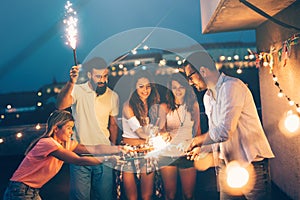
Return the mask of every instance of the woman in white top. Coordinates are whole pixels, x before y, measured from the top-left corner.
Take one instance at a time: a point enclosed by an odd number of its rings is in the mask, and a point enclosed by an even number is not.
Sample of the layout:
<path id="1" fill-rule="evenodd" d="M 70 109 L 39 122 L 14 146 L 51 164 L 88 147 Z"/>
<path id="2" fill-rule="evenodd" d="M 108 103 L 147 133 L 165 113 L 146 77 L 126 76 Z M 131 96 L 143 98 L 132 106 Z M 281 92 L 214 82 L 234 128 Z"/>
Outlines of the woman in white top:
<path id="1" fill-rule="evenodd" d="M 122 142 L 128 145 L 134 146 L 138 148 L 144 145 L 149 135 L 150 134 L 143 129 L 150 124 L 154 124 L 156 122 L 153 120 L 157 119 L 158 113 L 153 116 L 151 115 L 152 111 L 155 111 L 159 102 L 159 95 L 157 90 L 153 82 L 152 77 L 150 73 L 144 70 L 140 70 L 135 73 L 133 83 L 133 91 L 130 96 L 128 100 L 124 103 L 123 108 L 122 115 L 122 128 L 123 126 Z M 134 162 L 131 170 L 123 170 L 123 182 L 126 195 L 129 200 L 135 199 L 133 200 L 139 199 L 138 194 L 139 187 L 138 189 L 136 182 L 136 174 L 140 174 L 140 187 L 142 199 L 152 199 L 154 174 L 153 169 L 150 173 L 147 169 L 147 160 L 140 159 L 142 160 L 134 160 L 139 162 Z M 125 167 L 130 168 L 130 165 Z"/>
<path id="2" fill-rule="evenodd" d="M 194 187 L 196 179 L 196 171 L 193 164 L 193 161 L 188 160 L 180 151 L 176 151 L 176 146 L 189 141 L 194 137 L 201 134 L 200 125 L 199 106 L 192 87 L 188 83 L 183 74 L 173 74 L 168 84 L 168 90 L 166 94 L 166 102 L 160 105 L 160 122 L 159 126 L 161 132 L 166 132 L 171 135 L 170 147 L 175 147 L 163 153 L 163 157 L 160 159 L 161 173 L 164 185 L 166 199 L 175 199 L 178 173 L 181 180 L 183 199 L 193 199 Z"/>

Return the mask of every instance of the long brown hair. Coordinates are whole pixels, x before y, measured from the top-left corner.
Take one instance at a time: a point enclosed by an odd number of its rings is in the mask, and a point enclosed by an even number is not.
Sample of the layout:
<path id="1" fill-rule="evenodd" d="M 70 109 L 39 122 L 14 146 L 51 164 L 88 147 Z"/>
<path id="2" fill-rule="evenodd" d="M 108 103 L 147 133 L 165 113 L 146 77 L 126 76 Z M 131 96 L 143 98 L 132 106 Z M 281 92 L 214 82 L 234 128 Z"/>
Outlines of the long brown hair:
<path id="1" fill-rule="evenodd" d="M 71 121 L 75 121 L 71 113 L 67 111 L 63 110 L 54 110 L 50 115 L 47 121 L 46 131 L 39 137 L 31 143 L 25 152 L 25 155 L 32 149 L 41 138 L 53 137 L 53 129 L 56 125 L 58 128 L 62 128 L 67 122 Z"/>
<path id="2" fill-rule="evenodd" d="M 129 104 L 130 106 L 133 110 L 134 114 L 142 126 L 147 124 L 146 123 L 143 118 L 149 116 L 150 118 L 150 122 L 152 123 L 156 123 L 153 121 L 157 118 L 158 114 L 158 108 L 157 110 L 160 101 L 160 97 L 153 79 L 152 75 L 149 71 L 141 69 L 135 73 L 133 81 L 132 90 L 133 90 L 129 99 Z M 142 78 L 145 78 L 149 80 L 151 88 L 151 92 L 148 98 L 147 99 L 148 112 L 147 114 L 145 110 L 142 101 L 137 93 L 136 86 L 137 81 Z"/>
<path id="3" fill-rule="evenodd" d="M 168 89 L 166 93 L 166 102 L 170 110 L 174 111 L 176 108 L 175 99 L 174 95 L 172 91 L 172 81 L 176 81 L 186 89 L 186 91 L 184 99 L 184 103 L 186 104 L 187 110 L 189 112 L 192 114 L 194 109 L 194 105 L 197 100 L 196 96 L 192 87 L 193 86 L 190 86 L 187 80 L 184 75 L 180 73 L 177 73 L 172 75 L 169 82 L 168 83 Z"/>

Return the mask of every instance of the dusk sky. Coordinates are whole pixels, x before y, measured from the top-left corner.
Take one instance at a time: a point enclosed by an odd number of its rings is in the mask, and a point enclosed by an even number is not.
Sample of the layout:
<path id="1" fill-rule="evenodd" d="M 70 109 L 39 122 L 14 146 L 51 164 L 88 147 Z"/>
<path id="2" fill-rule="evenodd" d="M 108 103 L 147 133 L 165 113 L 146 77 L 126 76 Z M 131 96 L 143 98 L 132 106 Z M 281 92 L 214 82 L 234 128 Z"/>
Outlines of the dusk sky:
<path id="1" fill-rule="evenodd" d="M 0 21 L 1 30 L 0 35 L 1 46 L 0 51 L 1 58 L 0 63 L 0 94 L 5 93 L 25 91 L 36 91 L 45 84 L 50 84 L 55 79 L 59 82 L 67 81 L 70 67 L 73 65 L 73 58 L 72 49 L 65 44 L 66 40 L 64 36 L 64 26 L 63 22 L 65 1 L 57 0 L 45 1 L 29 0 L 25 1 L 13 0 L 2 2 L 0 9 L 1 16 Z M 71 2 L 78 15 L 78 36 L 77 53 L 78 61 L 82 62 L 95 47 L 100 43 L 117 34 L 133 29 L 147 27 L 159 27 L 177 31 L 191 38 L 200 43 L 239 42 L 255 42 L 255 30 L 209 34 L 201 35 L 201 25 L 200 4 L 200 0 L 88 0 L 77 0 Z M 107 51 L 113 51 L 113 48 Z"/>

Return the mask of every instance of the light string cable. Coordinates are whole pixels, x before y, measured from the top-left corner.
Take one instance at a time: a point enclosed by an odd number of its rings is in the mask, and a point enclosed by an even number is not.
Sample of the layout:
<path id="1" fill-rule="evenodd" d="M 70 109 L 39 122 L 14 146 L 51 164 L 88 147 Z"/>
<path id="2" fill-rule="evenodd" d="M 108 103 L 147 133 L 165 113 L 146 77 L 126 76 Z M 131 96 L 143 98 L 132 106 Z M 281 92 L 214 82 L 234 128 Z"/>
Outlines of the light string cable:
<path id="1" fill-rule="evenodd" d="M 135 51 L 144 44 L 153 33 L 165 19 L 165 17 L 166 19 L 174 8 L 174 6 L 170 8 L 168 12 L 164 15 L 156 25 L 150 32 L 148 35 L 146 35 L 144 39 L 135 47 L 130 51 L 125 54 L 114 61 L 113 61 L 111 65 L 113 65 L 124 59 L 131 53 L 137 52 Z"/>
<path id="2" fill-rule="evenodd" d="M 278 97 L 285 97 L 288 102 L 290 106 L 296 106 L 296 110 L 299 114 L 300 112 L 300 104 L 294 101 L 291 97 L 286 94 L 285 93 L 278 80 L 278 78 L 275 74 L 273 70 L 274 60 L 274 56 L 277 52 L 279 62 L 284 62 L 283 68 L 284 67 L 286 66 L 286 60 L 288 59 L 290 52 L 292 49 L 291 47 L 299 44 L 298 42 L 300 35 L 300 33 L 297 33 L 283 42 L 282 41 L 283 46 L 278 49 L 280 50 L 275 50 L 275 47 L 272 45 L 269 52 L 259 52 L 261 53 L 252 52 L 249 48 L 248 51 L 250 55 L 254 55 L 256 58 L 256 63 L 257 67 L 262 67 L 262 66 L 270 68 L 269 72 L 272 76 L 273 82 L 274 80 L 274 85 L 278 88 L 279 92 L 278 93 Z M 282 61 L 282 56 L 284 56 L 284 58 Z M 290 46 L 287 49 L 286 46 Z"/>
<path id="3" fill-rule="evenodd" d="M 241 4 L 242 3 L 257 13 L 268 19 L 273 22 L 277 24 L 286 28 L 293 29 L 300 31 L 300 28 L 286 23 L 274 18 L 260 9 L 249 2 L 245 0 L 240 0 Z"/>

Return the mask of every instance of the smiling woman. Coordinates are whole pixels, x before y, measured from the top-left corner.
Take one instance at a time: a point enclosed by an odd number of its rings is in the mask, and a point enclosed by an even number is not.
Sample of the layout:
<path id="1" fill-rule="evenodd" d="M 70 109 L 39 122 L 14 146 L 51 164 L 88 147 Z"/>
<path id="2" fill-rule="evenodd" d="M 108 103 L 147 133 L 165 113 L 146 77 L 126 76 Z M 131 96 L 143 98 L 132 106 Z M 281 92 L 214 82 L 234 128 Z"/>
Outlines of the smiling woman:
<path id="1" fill-rule="evenodd" d="M 44 134 L 30 145 L 26 152 L 26 156 L 21 163 L 10 179 L 8 186 L 4 195 L 4 200 L 14 199 L 15 197 L 19 197 L 35 199 L 40 199 L 39 194 L 40 188 L 56 175 L 61 168 L 64 162 L 72 163 L 78 165 L 97 165 L 105 161 L 115 162 L 114 156 L 109 159 L 102 157 L 81 157 L 76 154 L 89 153 L 103 153 L 108 154 L 120 152 L 120 148 L 116 146 L 97 145 L 92 147 L 80 145 L 75 141 L 70 139 L 73 133 L 74 119 L 71 113 L 67 111 L 54 111 L 47 120 L 47 129 Z"/>
<path id="2" fill-rule="evenodd" d="M 122 139 L 122 143 L 129 145 L 136 149 L 141 149 L 146 143 L 150 135 L 150 131 L 147 131 L 150 124 L 155 124 L 157 119 L 158 114 L 155 108 L 159 101 L 159 94 L 155 86 L 152 74 L 146 70 L 140 69 L 135 72 L 132 84 L 132 91 L 130 97 L 123 105 L 122 118 L 122 126 L 123 130 Z M 127 168 L 120 172 L 119 177 L 123 177 L 123 182 L 126 195 L 128 199 L 138 199 L 140 189 L 142 197 L 142 199 L 152 199 L 154 181 L 156 166 L 154 161 L 143 158 L 137 162 L 133 161 L 128 164 Z M 141 182 L 141 184 L 137 184 L 137 180 Z"/>

